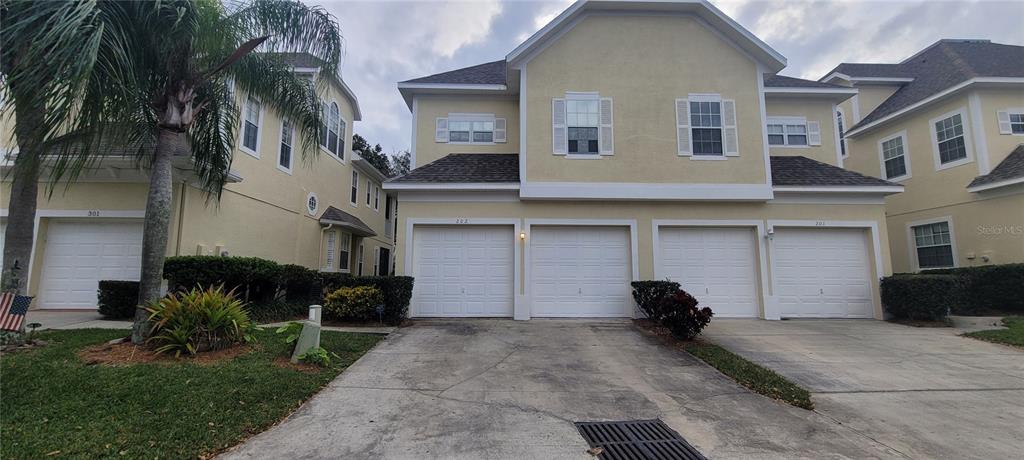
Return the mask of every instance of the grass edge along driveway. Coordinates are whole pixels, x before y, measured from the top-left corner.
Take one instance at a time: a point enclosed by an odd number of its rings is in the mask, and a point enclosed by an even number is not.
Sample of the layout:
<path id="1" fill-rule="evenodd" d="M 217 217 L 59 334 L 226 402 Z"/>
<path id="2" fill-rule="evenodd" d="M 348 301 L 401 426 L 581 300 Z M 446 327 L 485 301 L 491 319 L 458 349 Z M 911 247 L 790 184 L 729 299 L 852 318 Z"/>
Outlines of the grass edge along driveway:
<path id="1" fill-rule="evenodd" d="M 275 365 L 275 359 L 288 356 L 292 347 L 270 329 L 257 331 L 255 350 L 221 363 L 163 362 L 125 366 L 87 365 L 75 354 L 79 349 L 124 336 L 124 331 L 87 329 L 43 332 L 38 337 L 51 342 L 49 346 L 31 351 L 5 354 L 0 362 L 1 385 L 0 390 L 0 459 L 121 457 L 126 458 L 208 458 L 277 423 L 318 391 L 383 338 L 377 335 L 322 331 L 321 346 L 339 355 L 327 368 L 311 372 Z"/>
<path id="2" fill-rule="evenodd" d="M 1003 323 L 1008 329 L 987 330 L 965 333 L 964 336 L 991 342 L 1023 348 L 1024 348 L 1024 316 L 1012 316 L 1003 318 Z"/>

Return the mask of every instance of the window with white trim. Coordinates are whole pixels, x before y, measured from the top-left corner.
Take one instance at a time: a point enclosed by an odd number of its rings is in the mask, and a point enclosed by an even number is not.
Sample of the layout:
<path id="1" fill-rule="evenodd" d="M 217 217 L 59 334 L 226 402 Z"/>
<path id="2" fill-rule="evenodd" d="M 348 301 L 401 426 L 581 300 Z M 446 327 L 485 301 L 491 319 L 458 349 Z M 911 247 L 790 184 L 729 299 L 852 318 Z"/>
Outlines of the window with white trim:
<path id="1" fill-rule="evenodd" d="M 1024 135 L 1024 108 L 1011 108 L 997 111 L 997 119 L 1000 134 Z"/>
<path id="2" fill-rule="evenodd" d="M 571 99 L 566 99 L 567 150 L 569 154 L 599 154 L 599 131 L 600 107 L 598 98 L 588 99 Z"/>
<path id="3" fill-rule="evenodd" d="M 287 119 L 282 119 L 281 130 L 281 138 L 278 161 L 278 166 L 285 171 L 290 173 L 292 168 L 293 138 L 294 131 L 291 122 Z"/>
<path id="4" fill-rule="evenodd" d="M 689 107 L 691 126 L 692 155 L 710 155 L 719 156 L 724 154 L 721 106 L 721 101 L 694 101 L 690 100 Z"/>
<path id="5" fill-rule="evenodd" d="M 449 142 L 454 143 L 494 143 L 494 120 L 482 120 L 476 121 L 452 119 L 450 118 L 448 122 L 449 136 Z"/>
<path id="6" fill-rule="evenodd" d="M 917 256 L 918 267 L 922 269 L 937 268 L 949 268 L 955 265 L 949 222 L 945 221 L 911 227 Z"/>
<path id="7" fill-rule="evenodd" d="M 896 179 L 904 177 L 908 175 L 907 158 L 903 135 L 898 135 L 880 143 L 884 174 L 886 179 Z"/>
<path id="8" fill-rule="evenodd" d="M 334 156 L 340 159 L 344 159 L 344 142 L 342 138 L 344 132 L 342 129 L 345 121 L 341 120 L 339 105 L 333 101 L 330 105 L 322 101 L 321 104 L 321 123 L 320 127 L 321 133 L 319 141 L 320 146 Z"/>
<path id="9" fill-rule="evenodd" d="M 242 146 L 258 156 L 258 142 L 261 106 L 260 102 L 251 96 L 249 96 L 246 101 L 244 113 Z"/>
<path id="10" fill-rule="evenodd" d="M 337 232 L 333 231 L 328 231 L 326 237 L 326 249 L 325 262 L 324 266 L 326 270 L 334 270 L 335 260 L 336 246 Z"/>
<path id="11" fill-rule="evenodd" d="M 361 277 L 363 273 L 364 261 L 364 244 L 360 243 L 358 247 L 357 256 L 357 275 Z"/>
<path id="12" fill-rule="evenodd" d="M 343 119 L 339 119 L 339 132 L 338 149 L 337 154 L 340 159 L 344 160 L 345 156 L 345 152 L 347 125 L 346 121 Z"/>
<path id="13" fill-rule="evenodd" d="M 959 113 L 935 122 L 934 125 L 939 158 L 941 164 L 946 164 L 967 158 L 967 153 L 962 118 Z"/>
<path id="14" fill-rule="evenodd" d="M 774 122 L 770 118 L 767 127 L 769 145 L 776 146 L 808 146 L 808 133 L 806 121 L 799 122 L 793 121 L 784 122 L 780 121 Z"/>
<path id="15" fill-rule="evenodd" d="M 380 187 L 376 185 L 374 185 L 374 193 L 373 206 L 374 210 L 380 211 L 379 210 L 380 206 Z"/>
<path id="16" fill-rule="evenodd" d="M 1024 113 L 1010 113 L 1009 117 L 1011 128 L 1011 132 L 1015 134 L 1024 134 Z"/>
<path id="17" fill-rule="evenodd" d="M 366 198 L 365 203 L 368 208 L 371 204 L 371 193 L 372 183 L 370 179 L 367 179 L 366 184 Z"/>
<path id="18" fill-rule="evenodd" d="M 352 238 L 351 234 L 342 232 L 341 235 L 341 239 L 339 249 L 339 270 L 347 272 L 349 268 L 351 253 L 351 246 Z"/>
<path id="19" fill-rule="evenodd" d="M 380 276 L 380 267 L 379 263 L 380 257 L 380 247 L 374 247 L 372 265 L 373 263 L 373 276 Z"/>
<path id="20" fill-rule="evenodd" d="M 847 154 L 845 135 L 845 128 L 844 119 L 842 111 L 836 110 L 836 118 L 838 134 L 841 156 L 846 158 Z"/>
<path id="21" fill-rule="evenodd" d="M 358 200 L 359 173 L 353 169 L 351 176 L 351 183 L 350 202 L 352 206 L 357 206 Z"/>

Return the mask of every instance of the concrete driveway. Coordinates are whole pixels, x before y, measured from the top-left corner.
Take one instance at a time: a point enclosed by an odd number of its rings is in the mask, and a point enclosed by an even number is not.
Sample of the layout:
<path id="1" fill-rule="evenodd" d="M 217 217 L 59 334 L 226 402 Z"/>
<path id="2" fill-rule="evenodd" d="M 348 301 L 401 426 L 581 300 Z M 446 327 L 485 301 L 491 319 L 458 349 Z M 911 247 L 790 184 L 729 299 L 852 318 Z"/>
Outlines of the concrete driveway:
<path id="1" fill-rule="evenodd" d="M 818 412 L 911 458 L 1019 458 L 1024 444 L 1024 351 L 957 336 L 960 331 L 949 328 L 915 328 L 874 320 L 795 320 L 789 321 L 715 320 L 704 333 L 706 338 L 760 364 L 773 369 L 810 390 Z"/>
<path id="2" fill-rule="evenodd" d="M 696 359 L 640 334 L 629 322 L 468 320 L 425 322 L 395 332 L 281 424 L 249 440 L 222 458 L 339 458 L 592 459 L 572 423 L 578 421 L 661 418 L 711 458 L 893 458 L 896 453 L 825 416 L 772 401 L 747 391 Z"/>

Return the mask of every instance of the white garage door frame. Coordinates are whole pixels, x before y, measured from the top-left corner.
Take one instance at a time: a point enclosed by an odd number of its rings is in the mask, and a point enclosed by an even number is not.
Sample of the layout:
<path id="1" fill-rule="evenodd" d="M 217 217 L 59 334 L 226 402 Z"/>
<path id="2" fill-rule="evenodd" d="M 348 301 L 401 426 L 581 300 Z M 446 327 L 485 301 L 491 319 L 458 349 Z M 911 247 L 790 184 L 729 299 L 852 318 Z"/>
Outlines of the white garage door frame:
<path id="1" fill-rule="evenodd" d="M 768 309 L 766 305 L 769 294 L 769 286 L 766 251 L 767 246 L 764 242 L 765 230 L 765 222 L 761 220 L 691 220 L 653 219 L 652 224 L 652 235 L 653 253 L 654 279 L 660 280 L 666 278 L 661 266 L 660 227 L 676 228 L 695 227 L 716 227 L 749 228 L 755 231 L 755 244 L 757 249 L 759 270 L 759 280 L 761 292 L 761 318 L 767 318 Z"/>
<path id="2" fill-rule="evenodd" d="M 874 263 L 874 277 L 876 281 L 884 274 L 878 222 L 874 221 L 848 221 L 826 220 L 819 221 L 809 220 L 774 220 L 768 219 L 767 224 L 768 236 L 773 235 L 775 227 L 809 228 L 832 228 L 863 229 L 868 231 L 872 247 Z M 781 319 L 781 309 L 773 296 L 767 297 L 765 308 L 765 319 Z M 777 291 L 775 259 L 775 248 L 770 236 L 768 242 L 768 253 L 771 260 L 772 280 L 771 285 L 773 294 Z M 873 314 L 877 319 L 879 309 L 878 300 L 878 282 L 872 286 L 872 301 L 874 308 Z"/>
<path id="3" fill-rule="evenodd" d="M 404 251 L 404 274 L 415 277 L 414 269 L 413 250 L 414 232 L 415 226 L 511 226 L 513 230 L 514 242 L 513 310 L 515 319 L 530 319 L 528 318 L 519 318 L 523 303 L 521 297 L 521 281 L 522 239 L 518 237 L 522 230 L 521 219 L 517 218 L 407 218 Z"/>
<path id="4" fill-rule="evenodd" d="M 526 268 L 525 279 L 530 280 L 531 257 L 530 252 L 531 231 L 533 226 L 581 226 L 604 227 L 628 227 L 630 244 L 631 281 L 639 281 L 639 270 L 637 224 L 636 219 L 576 219 L 530 218 L 524 220 L 523 234 L 525 235 L 524 263 Z M 533 305 L 524 305 L 528 302 L 516 302 L 515 319 L 529 320 L 533 311 L 528 311 Z M 636 308 L 632 301 L 628 303 L 628 311 L 623 312 L 624 316 L 636 317 Z M 531 299 L 531 286 L 527 282 L 524 295 L 525 299 Z"/>

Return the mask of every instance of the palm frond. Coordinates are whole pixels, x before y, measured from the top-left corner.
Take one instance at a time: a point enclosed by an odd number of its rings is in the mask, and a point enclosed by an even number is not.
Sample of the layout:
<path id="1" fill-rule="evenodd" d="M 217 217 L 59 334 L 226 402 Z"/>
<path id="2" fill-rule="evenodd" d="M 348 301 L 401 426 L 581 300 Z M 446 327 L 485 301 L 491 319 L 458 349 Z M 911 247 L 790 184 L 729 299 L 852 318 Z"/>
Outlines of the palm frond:
<path id="1" fill-rule="evenodd" d="M 195 170 L 210 198 L 219 198 L 224 185 L 228 178 L 233 157 L 239 116 L 239 111 L 235 104 L 233 94 L 223 80 L 213 80 L 197 89 L 197 100 L 205 106 L 198 112 L 189 132 L 189 143 L 191 147 Z"/>

